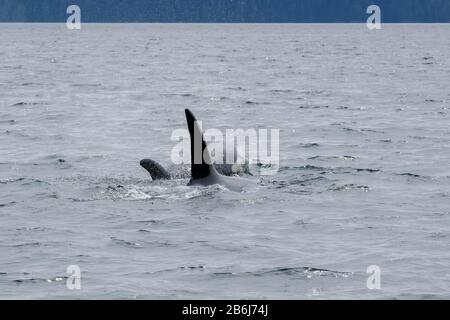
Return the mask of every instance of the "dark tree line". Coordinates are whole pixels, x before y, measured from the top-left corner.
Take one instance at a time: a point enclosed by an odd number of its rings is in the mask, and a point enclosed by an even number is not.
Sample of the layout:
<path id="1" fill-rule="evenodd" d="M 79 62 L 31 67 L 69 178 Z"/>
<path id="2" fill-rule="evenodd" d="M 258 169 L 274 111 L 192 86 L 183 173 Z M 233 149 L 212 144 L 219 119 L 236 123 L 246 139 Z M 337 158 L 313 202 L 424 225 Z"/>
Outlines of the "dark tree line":
<path id="1" fill-rule="evenodd" d="M 83 21 L 100 22 L 361 22 L 367 19 L 366 8 L 373 3 L 380 6 L 382 10 L 382 18 L 384 22 L 450 22 L 450 0 L 0 0 L 0 21 L 47 22 L 63 22 L 67 19 L 66 8 L 71 4 L 78 4 L 81 8 Z"/>

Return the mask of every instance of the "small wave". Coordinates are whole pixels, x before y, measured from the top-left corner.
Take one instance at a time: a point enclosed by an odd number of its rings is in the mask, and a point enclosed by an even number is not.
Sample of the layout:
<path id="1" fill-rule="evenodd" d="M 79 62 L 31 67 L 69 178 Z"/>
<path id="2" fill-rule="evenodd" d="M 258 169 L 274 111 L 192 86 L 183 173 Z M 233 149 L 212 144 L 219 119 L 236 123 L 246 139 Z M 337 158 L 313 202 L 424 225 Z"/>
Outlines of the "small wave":
<path id="1" fill-rule="evenodd" d="M 352 184 L 338 185 L 333 184 L 328 190 L 331 191 L 341 191 L 356 190 L 360 190 L 366 192 L 370 191 L 370 189 L 368 186 L 364 186 Z"/>
<path id="2" fill-rule="evenodd" d="M 270 91 L 271 93 L 278 94 L 294 93 L 297 91 L 290 89 L 274 89 Z"/>
<path id="3" fill-rule="evenodd" d="M 398 174 L 402 176 L 407 176 L 417 178 L 423 177 L 421 175 L 410 173 L 400 173 L 402 174 Z"/>
<path id="4" fill-rule="evenodd" d="M 376 173 L 382 171 L 379 169 L 363 168 L 356 168 L 355 170 L 358 172 L 365 172 Z"/>
<path id="5" fill-rule="evenodd" d="M 365 168 L 343 167 L 325 167 L 310 165 L 305 165 L 303 166 L 296 166 L 290 167 L 286 166 L 280 167 L 280 172 L 295 170 L 310 171 L 319 171 L 319 174 L 323 175 L 326 174 L 334 174 L 355 173 L 359 173 L 363 172 L 372 173 L 378 173 L 382 170 L 375 168 Z M 317 160 L 323 160 L 321 156 L 320 156 L 310 158 L 308 159 Z M 346 159 L 345 157 L 332 157 L 335 158 L 342 159 Z M 351 160 L 352 158 L 346 158 Z"/>
<path id="6" fill-rule="evenodd" d="M 447 238 L 448 236 L 448 234 L 441 232 L 435 232 L 433 233 L 432 233 L 430 237 L 433 239 L 438 239 Z"/>
<path id="7" fill-rule="evenodd" d="M 211 185 L 211 186 L 195 188 L 195 189 L 191 191 L 186 193 L 185 196 L 186 199 L 191 199 L 201 197 L 210 196 L 215 194 L 221 191 L 228 191 L 228 189 L 221 185 L 215 184 L 217 185 Z"/>
<path id="8" fill-rule="evenodd" d="M 208 99 L 212 102 L 217 102 L 230 100 L 230 98 L 223 96 L 219 97 L 211 97 Z"/>
<path id="9" fill-rule="evenodd" d="M 299 106 L 299 109 L 328 109 L 329 107 L 329 105 L 303 105 Z"/>
<path id="10" fill-rule="evenodd" d="M 423 140 L 430 139 L 430 137 L 423 136 L 419 136 L 415 135 L 416 136 L 408 136 L 408 138 L 418 140 Z"/>
<path id="11" fill-rule="evenodd" d="M 41 184 L 50 185 L 49 183 L 39 179 L 29 178 L 28 179 L 24 179 L 25 182 L 22 183 L 22 185 L 26 185 Z"/>
<path id="12" fill-rule="evenodd" d="M 143 243 L 134 242 L 121 239 L 113 237 L 111 237 L 111 241 L 112 240 L 114 244 L 128 248 L 139 249 L 140 249 L 151 246 L 154 247 L 167 247 L 176 246 L 178 245 L 172 243 L 167 240 L 152 241 Z"/>
<path id="13" fill-rule="evenodd" d="M 11 124 L 15 124 L 16 122 L 16 120 L 12 119 L 8 120 L 0 120 L 0 123 L 4 124 L 2 123 Z"/>
<path id="14" fill-rule="evenodd" d="M 18 70 L 23 68 L 23 65 L 6 65 L 3 67 L 7 70 Z"/>
<path id="15" fill-rule="evenodd" d="M 197 265 L 199 266 L 183 266 L 179 268 L 182 270 L 199 270 L 203 271 L 205 268 L 205 266 L 201 265 Z"/>
<path id="16" fill-rule="evenodd" d="M 63 182 L 69 182 L 87 184 L 97 186 L 105 185 L 110 186 L 124 187 L 122 184 L 127 185 L 137 185 L 147 183 L 149 179 L 142 179 L 140 178 L 123 176 L 113 177 L 105 176 L 107 177 L 101 177 L 85 175 L 76 174 L 68 177 L 57 177 L 56 180 Z"/>
<path id="17" fill-rule="evenodd" d="M 46 160 L 57 160 L 63 162 L 65 162 L 65 160 L 63 160 L 63 155 L 61 154 L 49 154 L 47 155 L 42 157 L 41 159 Z"/>
<path id="18" fill-rule="evenodd" d="M 257 102 L 252 100 L 248 100 L 244 102 L 246 103 L 244 104 L 249 105 L 268 105 L 271 103 L 265 102 Z"/>
<path id="19" fill-rule="evenodd" d="M 314 96 L 321 95 L 328 96 L 330 95 L 327 91 L 323 90 L 305 90 L 307 91 L 302 91 L 303 94 L 308 95 Z"/>
<path id="20" fill-rule="evenodd" d="M 12 178 L 4 180 L 0 180 L 0 184 L 12 184 L 20 182 L 22 186 L 24 186 L 36 184 L 45 184 L 49 185 L 50 184 L 46 182 L 39 179 L 29 178 L 25 178 L 21 177 L 19 178 Z"/>
<path id="21" fill-rule="evenodd" d="M 164 198 L 163 193 L 159 194 L 153 190 L 150 192 L 142 188 L 135 186 L 127 186 L 117 185 L 115 186 L 108 186 L 106 191 L 102 192 L 102 195 L 113 200 L 122 200 L 126 199 L 131 200 L 142 200 L 151 199 Z"/>
<path id="22" fill-rule="evenodd" d="M 33 283 L 37 283 L 41 282 L 42 283 L 47 282 L 47 279 L 37 278 L 26 278 L 22 279 L 15 279 L 11 281 L 17 284 Z"/>
<path id="23" fill-rule="evenodd" d="M 302 148 L 310 148 L 319 147 L 319 143 L 302 143 L 298 145 Z"/>
<path id="24" fill-rule="evenodd" d="M 256 275 L 277 274 L 278 275 L 290 275 L 288 276 L 297 275 L 306 275 L 307 278 L 311 278 L 314 276 L 330 276 L 335 278 L 342 277 L 346 278 L 353 274 L 352 272 L 343 272 L 317 268 L 311 267 L 280 267 L 274 269 L 253 273 Z"/>
<path id="25" fill-rule="evenodd" d="M 8 179 L 4 180 L 0 180 L 0 184 L 6 184 L 18 182 L 25 180 L 25 178 L 24 178 L 20 177 L 22 178 Z"/>
<path id="26" fill-rule="evenodd" d="M 419 180 L 430 180 L 431 178 L 432 177 L 417 174 L 406 172 L 407 173 L 402 173 L 396 175 L 407 177 L 410 178 L 413 178 Z"/>
<path id="27" fill-rule="evenodd" d="M 362 134 L 366 132 L 373 133 L 383 134 L 384 132 L 382 131 L 369 128 L 355 128 L 345 127 L 341 129 L 347 132 L 353 132 L 360 133 Z"/>
<path id="28" fill-rule="evenodd" d="M 225 89 L 236 91 L 246 91 L 248 90 L 242 87 L 238 86 L 239 87 L 229 87 Z"/>
<path id="29" fill-rule="evenodd" d="M 357 158 L 357 157 L 345 155 L 341 156 L 313 156 L 308 158 L 308 160 L 314 160 L 325 161 L 333 159 L 344 160 L 356 160 Z"/>
<path id="30" fill-rule="evenodd" d="M 430 56 L 425 56 L 421 59 L 425 62 L 421 63 L 425 65 L 430 65 L 435 64 L 434 59 L 434 57 Z"/>
<path id="31" fill-rule="evenodd" d="M 19 231 L 28 231 L 26 232 L 33 231 L 31 232 L 36 231 L 48 231 L 49 229 L 45 227 L 41 227 L 39 226 L 37 227 L 19 227 L 14 230 Z"/>
<path id="32" fill-rule="evenodd" d="M 277 60 L 277 59 L 272 57 L 266 56 L 264 59 L 265 61 L 270 62 L 276 62 Z"/>
<path id="33" fill-rule="evenodd" d="M 91 83 L 93 84 L 85 83 L 75 83 L 70 85 L 73 87 L 88 88 L 90 87 L 95 88 L 101 87 L 103 85 L 100 83 Z"/>
<path id="34" fill-rule="evenodd" d="M 305 165 L 303 166 L 284 166 L 280 167 L 280 172 L 284 171 L 297 170 L 301 170 L 318 171 L 326 171 L 330 169 L 328 168 L 318 166 L 310 165 Z"/>
<path id="35" fill-rule="evenodd" d="M 298 219 L 300 220 L 295 220 L 297 221 L 293 222 L 294 225 L 305 226 L 310 224 L 312 223 L 306 222 L 302 219 Z"/>
<path id="36" fill-rule="evenodd" d="M 437 294 L 427 293 L 401 293 L 397 296 L 392 297 L 393 300 L 441 300 L 442 298 L 443 297 Z"/>
<path id="37" fill-rule="evenodd" d="M 28 243 L 23 243 L 12 245 L 10 246 L 15 248 L 28 247 L 37 247 L 41 246 L 41 243 L 39 242 L 26 242 Z"/>
<path id="38" fill-rule="evenodd" d="M 317 176 L 319 177 L 310 177 L 303 179 L 297 179 L 295 178 L 288 181 L 288 185 L 300 185 L 304 186 L 317 182 L 327 180 L 326 178 L 322 176 Z"/>
<path id="39" fill-rule="evenodd" d="M 39 102 L 27 102 L 22 101 L 15 103 L 11 105 L 12 107 L 25 106 L 31 106 L 42 105 L 45 103 Z"/>
<path id="40" fill-rule="evenodd" d="M 384 131 L 380 130 L 373 129 L 369 128 L 364 128 L 360 129 L 362 132 L 366 132 L 379 133 L 385 133 Z"/>
<path id="41" fill-rule="evenodd" d="M 261 277 L 273 275 L 276 276 L 280 276 L 299 277 L 307 279 L 318 277 L 346 278 L 347 278 L 355 274 L 352 272 L 343 272 L 311 267 L 277 267 L 277 268 L 243 272 L 216 272 L 212 274 L 219 276 L 250 276 Z"/>
<path id="42" fill-rule="evenodd" d="M 141 244 L 140 243 L 132 242 L 116 238 L 115 237 L 111 237 L 111 240 L 116 244 L 127 247 L 136 248 L 142 248 Z"/>
<path id="43" fill-rule="evenodd" d="M 346 132 L 356 132 L 360 133 L 362 132 L 358 129 L 354 129 L 349 127 L 345 127 L 341 129 Z"/>
<path id="44" fill-rule="evenodd" d="M 18 203 L 14 201 L 12 201 L 8 203 L 0 203 L 0 208 L 12 206 Z"/>
<path id="45" fill-rule="evenodd" d="M 164 97 L 176 97 L 193 98 L 198 98 L 198 96 L 194 94 L 190 93 L 164 93 L 160 95 Z"/>
<path id="46" fill-rule="evenodd" d="M 155 225 L 163 223 L 161 220 L 149 219 L 151 220 L 139 220 L 136 222 L 140 223 L 144 223 L 150 225 Z"/>
<path id="47" fill-rule="evenodd" d="M 145 272 L 145 274 L 150 275 L 161 273 L 173 272 L 186 271 L 201 271 L 201 272 L 205 271 L 206 267 L 203 265 L 195 265 L 193 266 L 182 266 L 174 268 L 160 270 Z"/>
<path id="48" fill-rule="evenodd" d="M 57 276 L 49 279 L 47 279 L 45 280 L 49 283 L 56 282 L 63 282 L 68 281 L 66 280 L 70 278 L 67 276 Z"/>
<path id="49" fill-rule="evenodd" d="M 337 174 L 359 173 L 363 172 L 364 173 L 378 173 L 382 170 L 378 169 L 368 168 L 363 168 L 343 167 L 337 167 L 335 168 L 330 168 L 330 173 Z"/>
<path id="50" fill-rule="evenodd" d="M 69 169 L 73 167 L 68 163 L 69 162 L 65 159 L 64 159 L 62 155 L 52 154 L 54 155 L 49 155 L 44 157 L 37 160 L 37 163 L 33 163 L 33 165 L 44 165 L 48 164 L 57 166 L 60 169 Z"/>
<path id="51" fill-rule="evenodd" d="M 18 284 L 37 283 L 64 283 L 67 281 L 68 277 L 69 276 L 55 276 L 57 277 L 47 278 L 29 278 L 15 279 L 11 281 L 15 283 Z"/>
<path id="52" fill-rule="evenodd" d="M 295 178 L 285 181 L 278 181 L 274 180 L 269 182 L 269 188 L 282 189 L 287 189 L 287 192 L 292 192 L 298 194 L 311 194 L 311 190 L 303 190 L 307 187 L 309 188 L 318 184 L 321 184 L 325 182 L 329 182 L 329 179 L 323 176 L 309 176 L 311 177 L 300 178 Z M 301 187 L 301 190 L 297 190 L 296 191 L 297 187 Z"/>
<path id="53" fill-rule="evenodd" d="M 173 186 L 174 179 L 170 181 L 162 181 L 154 182 L 150 185 L 145 186 L 131 185 L 111 185 L 92 198 L 88 199 L 84 199 L 84 201 L 103 200 L 109 199 L 117 201 L 118 200 L 138 201 L 153 200 L 176 200 L 191 199 L 200 197 L 211 196 L 228 189 L 220 185 L 213 185 L 205 187 L 187 187 L 184 180 L 177 181 L 180 184 Z M 83 201 L 83 199 L 71 199 L 75 201 Z"/>

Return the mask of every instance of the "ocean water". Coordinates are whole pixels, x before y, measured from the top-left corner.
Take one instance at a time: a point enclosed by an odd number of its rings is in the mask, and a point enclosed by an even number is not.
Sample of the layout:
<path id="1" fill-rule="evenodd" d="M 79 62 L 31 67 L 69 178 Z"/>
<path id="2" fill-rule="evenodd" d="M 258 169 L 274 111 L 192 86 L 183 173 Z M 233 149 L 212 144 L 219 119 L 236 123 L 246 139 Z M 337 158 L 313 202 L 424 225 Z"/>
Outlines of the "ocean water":
<path id="1" fill-rule="evenodd" d="M 364 24 L 333 25 L 115 24 L 84 24 L 81 30 L 67 30 L 64 24 L 0 24 L 0 297 L 8 299 L 182 299 L 334 299 L 421 299 L 450 298 L 450 119 L 450 25 L 384 25 L 382 30 L 369 31 Z M 276 176 L 252 176 L 252 187 L 240 193 L 219 187 L 186 187 L 188 177 L 154 183 L 138 161 L 150 157 L 171 168 L 172 131 L 186 128 L 184 110 L 188 106 L 207 128 L 278 128 L 280 132 L 280 167 Z M 81 271 L 81 290 L 69 290 L 66 285 L 69 265 L 78 265 Z M 369 290 L 367 267 L 378 266 L 380 289 Z"/>

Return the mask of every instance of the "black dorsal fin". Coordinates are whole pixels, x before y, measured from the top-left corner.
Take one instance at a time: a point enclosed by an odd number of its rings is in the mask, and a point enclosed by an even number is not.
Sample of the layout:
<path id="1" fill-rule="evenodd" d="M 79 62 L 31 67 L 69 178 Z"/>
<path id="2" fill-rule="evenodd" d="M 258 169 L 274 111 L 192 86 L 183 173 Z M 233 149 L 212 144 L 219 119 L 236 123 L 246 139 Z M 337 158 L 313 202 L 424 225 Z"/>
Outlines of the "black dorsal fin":
<path id="1" fill-rule="evenodd" d="M 148 171 L 152 178 L 152 180 L 171 179 L 170 175 L 160 164 L 155 161 L 151 159 L 144 159 L 140 161 L 140 165 Z"/>
<path id="2" fill-rule="evenodd" d="M 191 180 L 201 179 L 207 177 L 212 174 L 216 172 L 216 171 L 213 165 L 211 165 L 211 158 L 206 144 L 204 140 L 202 131 L 195 117 L 189 109 L 185 109 L 186 118 L 189 131 L 190 135 L 191 147 Z"/>

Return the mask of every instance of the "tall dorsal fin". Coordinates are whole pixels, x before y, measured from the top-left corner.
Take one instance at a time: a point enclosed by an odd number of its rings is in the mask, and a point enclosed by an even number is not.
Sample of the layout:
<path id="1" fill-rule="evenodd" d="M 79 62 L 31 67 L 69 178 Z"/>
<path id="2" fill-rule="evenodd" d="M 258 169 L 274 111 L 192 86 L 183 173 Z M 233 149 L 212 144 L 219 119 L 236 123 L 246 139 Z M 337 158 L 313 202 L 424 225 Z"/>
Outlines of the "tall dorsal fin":
<path id="1" fill-rule="evenodd" d="M 189 131 L 190 135 L 191 145 L 191 181 L 194 180 L 204 178 L 216 172 L 216 171 L 213 165 L 211 165 L 211 158 L 205 141 L 204 140 L 202 131 L 195 117 L 189 109 L 185 109 L 186 118 Z"/>

